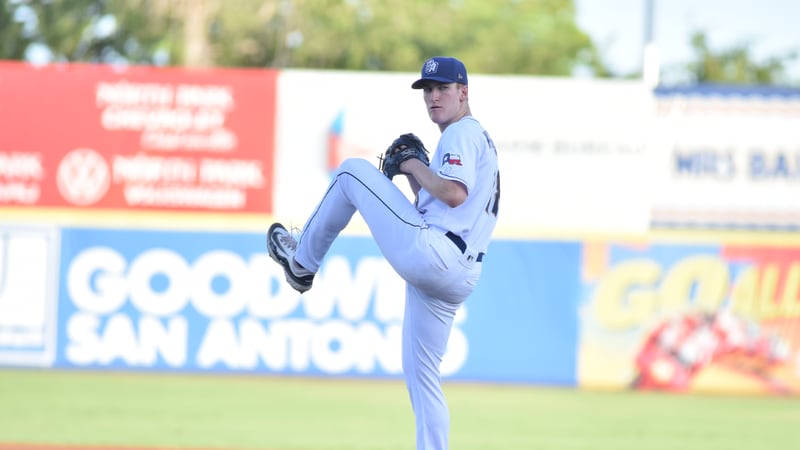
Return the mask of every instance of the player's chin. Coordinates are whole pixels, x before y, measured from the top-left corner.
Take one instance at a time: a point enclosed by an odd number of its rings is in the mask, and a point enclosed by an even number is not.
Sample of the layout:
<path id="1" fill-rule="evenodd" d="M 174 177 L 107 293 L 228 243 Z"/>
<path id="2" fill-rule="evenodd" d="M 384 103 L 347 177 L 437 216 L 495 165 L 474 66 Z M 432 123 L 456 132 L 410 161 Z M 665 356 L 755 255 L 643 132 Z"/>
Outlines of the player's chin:
<path id="1" fill-rule="evenodd" d="M 438 124 L 442 124 L 447 122 L 447 118 L 445 115 L 443 110 L 439 109 L 433 109 L 433 108 L 429 110 L 429 115 L 431 119 L 433 122 Z"/>

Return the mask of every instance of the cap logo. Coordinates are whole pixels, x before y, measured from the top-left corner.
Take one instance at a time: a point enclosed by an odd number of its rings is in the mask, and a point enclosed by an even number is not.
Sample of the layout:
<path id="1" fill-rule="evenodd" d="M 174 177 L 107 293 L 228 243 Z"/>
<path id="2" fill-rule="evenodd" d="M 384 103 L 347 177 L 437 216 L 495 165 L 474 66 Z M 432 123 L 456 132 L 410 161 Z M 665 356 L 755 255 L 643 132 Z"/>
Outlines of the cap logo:
<path id="1" fill-rule="evenodd" d="M 436 73 L 438 69 L 438 63 L 435 59 L 431 59 L 427 61 L 425 65 L 424 70 L 426 74 Z"/>

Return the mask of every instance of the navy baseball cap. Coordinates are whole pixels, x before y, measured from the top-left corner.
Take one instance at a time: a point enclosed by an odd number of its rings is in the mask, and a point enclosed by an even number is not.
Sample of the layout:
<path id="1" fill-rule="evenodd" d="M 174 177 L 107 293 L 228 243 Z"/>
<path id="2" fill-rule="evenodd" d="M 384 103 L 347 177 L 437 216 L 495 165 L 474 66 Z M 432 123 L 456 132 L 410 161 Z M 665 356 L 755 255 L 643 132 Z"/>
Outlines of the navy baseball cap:
<path id="1" fill-rule="evenodd" d="M 458 83 L 467 85 L 467 72 L 464 64 L 456 58 L 450 57 L 437 56 L 429 59 L 423 64 L 421 71 L 421 78 L 411 85 L 412 89 L 422 89 L 426 81 L 433 81 L 441 83 Z"/>

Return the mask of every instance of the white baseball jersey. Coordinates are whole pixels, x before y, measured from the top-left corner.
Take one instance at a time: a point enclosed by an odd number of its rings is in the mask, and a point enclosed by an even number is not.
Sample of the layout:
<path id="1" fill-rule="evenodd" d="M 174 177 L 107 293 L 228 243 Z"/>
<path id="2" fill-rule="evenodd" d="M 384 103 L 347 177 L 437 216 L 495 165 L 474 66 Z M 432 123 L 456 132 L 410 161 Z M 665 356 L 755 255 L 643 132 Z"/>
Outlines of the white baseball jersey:
<path id="1" fill-rule="evenodd" d="M 423 189 L 419 193 L 418 209 L 423 213 L 426 221 L 430 226 L 454 233 L 462 238 L 468 246 L 479 252 L 486 252 L 491 236 L 496 224 L 499 205 L 499 177 L 497 153 L 491 138 L 476 119 L 471 116 L 467 116 L 448 126 L 442 134 L 429 166 L 443 178 L 460 182 L 467 188 L 468 194 L 466 201 L 456 208 L 451 208 Z"/>

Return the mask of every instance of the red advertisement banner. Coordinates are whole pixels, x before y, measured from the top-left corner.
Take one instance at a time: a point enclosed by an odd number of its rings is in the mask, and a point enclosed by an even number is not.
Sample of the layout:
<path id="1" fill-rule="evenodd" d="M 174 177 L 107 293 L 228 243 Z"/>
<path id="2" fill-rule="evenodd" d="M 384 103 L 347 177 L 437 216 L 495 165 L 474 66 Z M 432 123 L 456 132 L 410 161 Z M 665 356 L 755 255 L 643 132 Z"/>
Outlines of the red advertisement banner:
<path id="1" fill-rule="evenodd" d="M 271 213 L 272 207 L 276 78 L 277 70 L 195 69 L 109 66 L 80 64 L 37 66 L 11 62 L 0 63 L 0 206 L 65 207 L 113 209 Z"/>

